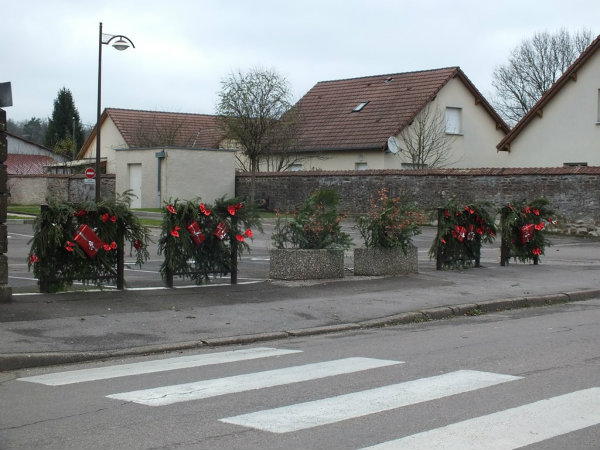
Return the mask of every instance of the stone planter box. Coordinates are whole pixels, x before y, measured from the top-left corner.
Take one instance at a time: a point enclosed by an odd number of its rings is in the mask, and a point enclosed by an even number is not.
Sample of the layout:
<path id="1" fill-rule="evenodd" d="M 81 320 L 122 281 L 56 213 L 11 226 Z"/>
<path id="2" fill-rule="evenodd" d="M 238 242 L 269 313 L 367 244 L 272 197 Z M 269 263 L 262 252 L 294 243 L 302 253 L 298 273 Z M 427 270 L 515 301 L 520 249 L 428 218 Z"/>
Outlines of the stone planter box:
<path id="1" fill-rule="evenodd" d="M 336 249 L 320 249 L 316 250 L 294 249 L 274 249 L 270 251 L 270 270 L 269 275 L 271 279 L 288 280 L 302 280 L 319 279 L 344 278 L 344 251 Z"/>
<path id="2" fill-rule="evenodd" d="M 399 248 L 390 249 L 370 248 L 358 248 L 354 249 L 354 275 L 368 276 L 398 275 L 418 272 L 418 267 L 417 246 L 410 246 L 406 254 Z"/>

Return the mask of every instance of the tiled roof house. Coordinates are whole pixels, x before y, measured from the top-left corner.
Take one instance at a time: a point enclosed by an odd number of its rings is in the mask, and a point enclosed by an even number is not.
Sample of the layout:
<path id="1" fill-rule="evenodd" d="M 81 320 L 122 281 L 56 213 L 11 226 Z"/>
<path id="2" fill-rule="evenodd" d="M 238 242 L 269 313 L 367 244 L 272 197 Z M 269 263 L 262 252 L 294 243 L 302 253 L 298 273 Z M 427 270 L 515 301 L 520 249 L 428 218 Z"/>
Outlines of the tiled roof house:
<path id="1" fill-rule="evenodd" d="M 106 173 L 116 174 L 116 191 L 120 193 L 130 189 L 136 194 L 132 207 L 154 207 L 163 200 L 172 196 L 184 199 L 202 195 L 208 202 L 224 195 L 234 195 L 235 152 L 220 148 L 225 135 L 217 122 L 217 116 L 210 115 L 149 111 L 113 108 L 106 108 L 101 117 L 101 159 L 106 165 Z M 95 127 L 78 154 L 78 159 L 87 160 L 94 165 L 96 154 L 96 131 Z M 161 183 L 157 182 L 157 172 L 161 174 Z"/>
<path id="2" fill-rule="evenodd" d="M 600 35 L 591 44 L 500 142 L 497 147 L 503 157 L 502 164 L 507 167 L 557 167 L 565 165 L 581 165 L 600 166 Z"/>
<path id="3" fill-rule="evenodd" d="M 389 151 L 388 140 L 391 136 L 397 137 L 405 127 L 409 127 L 417 115 L 429 104 L 454 120 L 452 130 L 446 130 L 452 137 L 450 167 L 479 167 L 492 165 L 496 155 L 495 145 L 509 131 L 508 127 L 459 67 L 319 82 L 297 102 L 300 114 L 295 151 L 304 158 L 302 169 L 346 170 L 357 169 L 391 169 L 405 167 L 409 161 L 402 157 L 402 151 L 394 154 Z"/>

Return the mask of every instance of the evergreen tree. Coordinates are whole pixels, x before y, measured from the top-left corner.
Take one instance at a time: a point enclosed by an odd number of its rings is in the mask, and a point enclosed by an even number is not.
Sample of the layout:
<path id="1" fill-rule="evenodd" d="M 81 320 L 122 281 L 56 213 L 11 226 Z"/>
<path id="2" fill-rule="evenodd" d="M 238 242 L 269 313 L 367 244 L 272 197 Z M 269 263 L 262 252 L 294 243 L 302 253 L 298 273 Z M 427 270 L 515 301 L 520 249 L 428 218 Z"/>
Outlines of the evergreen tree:
<path id="1" fill-rule="evenodd" d="M 70 91 L 63 87 L 58 93 L 58 95 L 54 102 L 54 108 L 52 116 L 49 120 L 45 138 L 45 145 L 50 148 L 54 149 L 57 153 L 65 154 L 73 157 L 83 144 L 84 138 L 84 133 L 77 108 L 76 108 Z M 73 136 L 75 140 L 75 148 L 73 151 Z"/>

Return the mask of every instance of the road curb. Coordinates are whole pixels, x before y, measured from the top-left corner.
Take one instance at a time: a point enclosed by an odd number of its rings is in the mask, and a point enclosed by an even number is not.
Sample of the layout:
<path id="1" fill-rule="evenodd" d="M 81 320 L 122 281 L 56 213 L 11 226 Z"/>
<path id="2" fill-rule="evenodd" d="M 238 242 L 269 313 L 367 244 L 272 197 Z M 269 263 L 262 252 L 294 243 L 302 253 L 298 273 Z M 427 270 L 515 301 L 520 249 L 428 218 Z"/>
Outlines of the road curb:
<path id="1" fill-rule="evenodd" d="M 0 355 L 0 372 L 39 367 L 124 357 L 138 356 L 193 349 L 206 346 L 211 347 L 248 344 L 259 342 L 286 339 L 292 337 L 309 336 L 383 327 L 477 315 L 513 309 L 554 305 L 600 298 L 600 289 L 587 290 L 545 295 L 500 299 L 433 308 L 396 314 L 352 323 L 337 324 L 300 329 L 217 338 L 209 338 L 201 340 L 103 351 L 79 352 L 57 352 L 10 354 Z"/>

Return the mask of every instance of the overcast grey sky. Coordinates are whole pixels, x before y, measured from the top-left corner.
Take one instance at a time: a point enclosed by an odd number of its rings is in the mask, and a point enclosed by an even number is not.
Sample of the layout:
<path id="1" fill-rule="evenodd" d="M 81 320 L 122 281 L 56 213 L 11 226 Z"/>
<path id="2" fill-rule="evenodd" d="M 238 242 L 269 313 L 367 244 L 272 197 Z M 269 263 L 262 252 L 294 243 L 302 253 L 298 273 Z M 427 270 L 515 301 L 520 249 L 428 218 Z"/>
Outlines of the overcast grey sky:
<path id="1" fill-rule="evenodd" d="M 13 107 L 6 108 L 8 118 L 18 121 L 35 117 L 46 118 L 52 114 L 53 102 L 60 88 L 67 87 L 71 92 L 84 124 L 95 124 L 97 94 L 98 26 L 102 21 L 104 33 L 126 35 L 137 47 L 120 53 L 109 46 L 103 46 L 103 66 L 102 108 L 108 107 L 213 114 L 221 80 L 233 71 L 259 67 L 274 69 L 289 79 L 297 100 L 319 81 L 447 67 L 459 66 L 487 98 L 492 95 L 491 76 L 495 67 L 506 62 L 510 50 L 537 31 L 578 30 L 586 27 L 595 35 L 600 33 L 600 0 L 508 0 L 500 2 L 484 0 L 293 0 L 101 0 L 94 2 L 75 0 L 2 0 L 2 23 L 0 27 L 0 82 L 12 81 Z"/>

